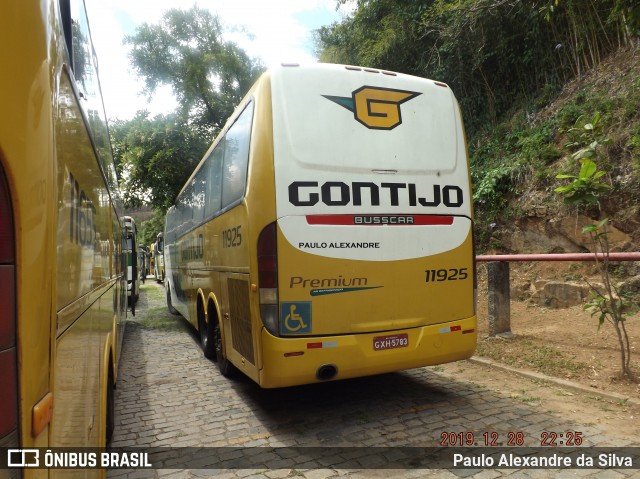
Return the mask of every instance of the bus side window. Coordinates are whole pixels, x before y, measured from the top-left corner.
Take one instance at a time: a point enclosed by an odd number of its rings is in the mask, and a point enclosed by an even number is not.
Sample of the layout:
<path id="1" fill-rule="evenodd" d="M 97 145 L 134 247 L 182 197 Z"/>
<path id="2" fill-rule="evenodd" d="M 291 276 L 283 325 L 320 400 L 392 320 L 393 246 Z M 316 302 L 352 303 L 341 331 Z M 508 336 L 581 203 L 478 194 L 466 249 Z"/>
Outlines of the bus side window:
<path id="1" fill-rule="evenodd" d="M 70 52 L 72 57 L 73 72 L 82 98 L 86 99 L 90 96 L 95 95 L 95 71 L 93 54 L 93 50 L 90 41 L 90 35 L 85 7 L 83 2 L 76 0 L 72 0 L 70 4 L 72 48 Z"/>
<path id="2" fill-rule="evenodd" d="M 193 181 L 193 216 L 194 224 L 198 225 L 202 223 L 205 217 L 205 198 L 207 185 L 206 166 L 205 164 L 204 167 L 199 169 Z"/>
<path id="3" fill-rule="evenodd" d="M 207 184 L 207 189 L 205 209 L 205 218 L 209 218 L 215 215 L 220 211 L 221 207 L 222 179 L 222 170 L 224 151 L 224 144 L 225 142 L 224 137 L 216 146 L 207 159 L 204 168 L 206 172 Z"/>
<path id="4" fill-rule="evenodd" d="M 61 17 L 67 50 L 70 58 L 72 58 L 72 24 L 70 6 L 70 0 L 60 0 L 59 5 L 60 7 Z M 73 65 L 70 66 L 73 68 Z"/>
<path id="5" fill-rule="evenodd" d="M 252 119 L 253 115 L 253 103 L 250 103 L 240 115 L 233 125 L 229 129 L 225 137 L 225 146 L 223 171 L 222 204 L 223 208 L 228 206 L 242 198 L 245 192 L 250 139 Z"/>
<path id="6" fill-rule="evenodd" d="M 185 189 L 180 200 L 182 207 L 181 221 L 185 232 L 189 230 L 194 226 L 193 215 L 193 202 L 194 194 L 193 183 L 190 183 Z"/>
<path id="7" fill-rule="evenodd" d="M 115 169 L 113 163 L 106 116 L 100 92 L 97 59 L 92 45 L 87 14 L 83 0 L 61 0 L 60 4 L 66 41 L 70 56 L 73 76 L 79 97 L 79 105 L 84 112 L 88 128 L 102 169 L 110 188 L 117 190 L 118 186 Z"/>

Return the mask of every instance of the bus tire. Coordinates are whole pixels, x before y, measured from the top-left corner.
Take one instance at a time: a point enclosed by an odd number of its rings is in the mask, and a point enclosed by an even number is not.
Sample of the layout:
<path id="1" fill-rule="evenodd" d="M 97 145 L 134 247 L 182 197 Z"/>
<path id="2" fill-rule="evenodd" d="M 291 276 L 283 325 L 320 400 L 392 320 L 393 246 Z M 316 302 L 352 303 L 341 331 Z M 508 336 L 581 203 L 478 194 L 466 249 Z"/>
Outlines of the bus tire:
<path id="1" fill-rule="evenodd" d="M 235 366 L 228 360 L 224 353 L 223 340 L 219 323 L 218 318 L 215 318 L 211 321 L 214 322 L 215 353 L 217 365 L 222 375 L 228 378 L 231 378 L 235 376 L 236 370 Z"/>
<path id="2" fill-rule="evenodd" d="M 198 318 L 198 322 L 201 346 L 204 356 L 208 359 L 216 359 L 216 350 L 215 333 L 214 328 L 210 321 L 206 321 L 204 309 L 199 301 L 198 303 L 197 312 Z"/>
<path id="3" fill-rule="evenodd" d="M 178 315 L 180 314 L 172 305 L 171 294 L 169 285 L 167 285 L 166 292 L 166 300 L 168 309 L 170 313 L 174 315 Z"/>

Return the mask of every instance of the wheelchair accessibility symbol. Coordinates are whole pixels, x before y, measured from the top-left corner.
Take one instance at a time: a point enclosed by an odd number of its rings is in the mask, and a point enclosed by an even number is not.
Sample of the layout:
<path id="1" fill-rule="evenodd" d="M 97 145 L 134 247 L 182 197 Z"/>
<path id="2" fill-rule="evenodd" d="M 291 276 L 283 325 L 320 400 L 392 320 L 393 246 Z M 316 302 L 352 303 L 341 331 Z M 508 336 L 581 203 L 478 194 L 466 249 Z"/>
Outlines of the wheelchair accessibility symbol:
<path id="1" fill-rule="evenodd" d="M 311 302 L 282 302 L 280 309 L 281 313 L 280 320 L 280 334 L 307 334 L 312 332 Z"/>

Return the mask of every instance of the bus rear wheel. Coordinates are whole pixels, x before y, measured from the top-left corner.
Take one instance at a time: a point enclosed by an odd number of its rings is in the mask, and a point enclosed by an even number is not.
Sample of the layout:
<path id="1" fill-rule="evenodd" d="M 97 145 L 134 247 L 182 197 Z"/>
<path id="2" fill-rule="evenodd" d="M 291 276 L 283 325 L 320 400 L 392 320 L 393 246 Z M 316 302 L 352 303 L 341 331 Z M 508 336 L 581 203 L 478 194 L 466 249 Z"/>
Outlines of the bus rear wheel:
<path id="1" fill-rule="evenodd" d="M 235 367 L 227 358 L 224 353 L 223 342 L 221 330 L 218 319 L 216 318 L 213 320 L 214 324 L 215 352 L 217 365 L 222 375 L 229 378 L 234 376 L 236 371 Z"/>
<path id="2" fill-rule="evenodd" d="M 216 355 L 216 345 L 214 333 L 214 329 L 211 324 L 211 320 L 207 322 L 204 315 L 204 311 L 202 311 L 202 314 L 198 314 L 199 330 L 201 343 L 201 347 L 203 351 L 204 355 L 207 359 L 215 359 Z"/>

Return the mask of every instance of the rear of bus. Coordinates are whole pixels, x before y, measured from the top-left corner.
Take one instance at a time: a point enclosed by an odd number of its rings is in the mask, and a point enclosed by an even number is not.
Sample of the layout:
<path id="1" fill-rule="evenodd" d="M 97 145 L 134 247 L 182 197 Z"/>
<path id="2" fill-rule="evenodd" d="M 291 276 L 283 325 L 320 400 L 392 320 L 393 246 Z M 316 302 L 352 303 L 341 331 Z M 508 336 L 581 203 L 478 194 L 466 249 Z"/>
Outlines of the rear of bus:
<path id="1" fill-rule="evenodd" d="M 138 273 L 138 261 L 137 238 L 137 227 L 134 219 L 128 216 L 123 216 L 124 232 L 124 243 L 123 254 L 125 255 L 127 268 L 127 288 L 128 304 L 135 311 L 135 305 L 139 297 L 139 283 L 140 279 Z"/>
<path id="2" fill-rule="evenodd" d="M 158 233 L 156 243 L 154 243 L 155 267 L 155 273 L 154 271 L 156 281 L 160 283 L 164 281 L 165 275 L 164 252 L 164 240 L 163 233 Z"/>
<path id="3" fill-rule="evenodd" d="M 263 231 L 258 246 L 258 258 L 276 257 L 275 285 L 261 280 L 263 365 L 260 382 L 264 388 L 369 375 L 460 360 L 471 356 L 476 348 L 475 278 L 472 232 L 472 203 L 468 160 L 460 111 L 452 91 L 445 84 L 412 76 L 355 67 L 319 64 L 309 67 L 283 67 L 272 72 L 273 142 L 277 222 Z"/>

